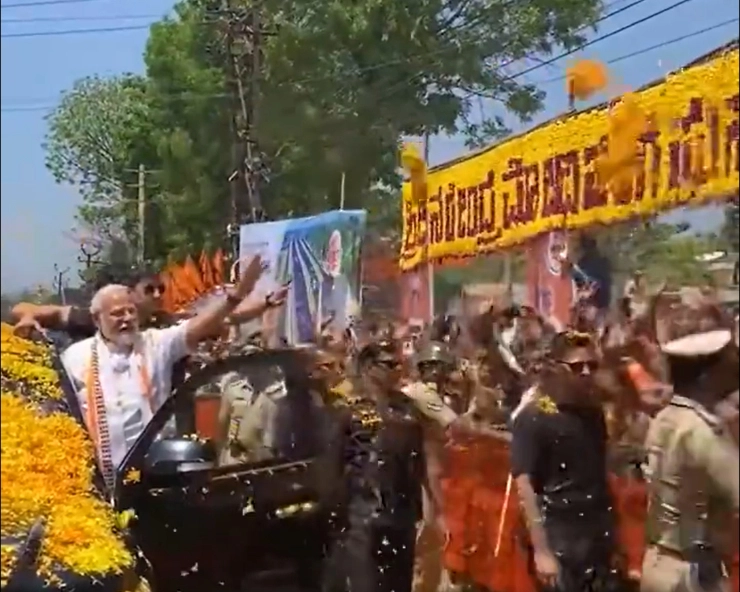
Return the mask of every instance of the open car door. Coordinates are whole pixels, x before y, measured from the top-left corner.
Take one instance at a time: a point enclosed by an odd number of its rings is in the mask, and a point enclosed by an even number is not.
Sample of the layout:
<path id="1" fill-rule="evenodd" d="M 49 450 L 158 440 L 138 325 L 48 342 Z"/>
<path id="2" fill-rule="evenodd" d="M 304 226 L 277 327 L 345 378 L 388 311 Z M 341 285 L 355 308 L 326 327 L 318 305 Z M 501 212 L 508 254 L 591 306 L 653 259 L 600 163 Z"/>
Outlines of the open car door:
<path id="1" fill-rule="evenodd" d="M 264 461 L 217 467 L 215 445 L 177 428 L 179 423 L 190 429 L 194 422 L 182 417 L 183 397 L 193 400 L 195 390 L 227 371 L 237 369 L 243 375 L 278 368 L 286 378 L 287 398 L 301 399 L 302 393 L 293 391 L 301 384 L 289 379 L 301 361 L 294 350 L 236 356 L 207 366 L 189 377 L 154 417 L 121 465 L 116 482 L 116 506 L 118 511 L 132 510 L 135 516 L 129 527 L 134 540 L 151 566 L 149 577 L 154 592 L 299 592 L 311 592 L 318 589 L 322 559 L 328 533 L 328 522 L 319 502 L 316 470 L 311 458 L 287 459 L 276 457 Z"/>

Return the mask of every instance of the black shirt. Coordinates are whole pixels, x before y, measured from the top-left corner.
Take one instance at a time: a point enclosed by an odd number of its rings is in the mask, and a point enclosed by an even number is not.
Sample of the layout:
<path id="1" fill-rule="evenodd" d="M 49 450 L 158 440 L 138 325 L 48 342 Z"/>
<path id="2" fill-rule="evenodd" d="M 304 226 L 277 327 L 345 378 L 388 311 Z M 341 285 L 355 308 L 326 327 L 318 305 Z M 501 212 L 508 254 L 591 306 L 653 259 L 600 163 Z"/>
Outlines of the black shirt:
<path id="1" fill-rule="evenodd" d="M 97 330 L 94 320 L 89 308 L 72 306 L 70 309 L 67 321 L 63 329 L 74 342 L 94 336 Z"/>
<path id="2" fill-rule="evenodd" d="M 530 477 L 534 491 L 538 495 L 544 511 L 561 512 L 585 512 L 603 509 L 604 503 L 609 504 L 607 473 L 607 431 L 603 411 L 598 407 L 559 405 L 557 412 L 549 413 L 533 405 L 523 410 L 512 425 L 511 470 L 513 478 L 525 474 Z"/>

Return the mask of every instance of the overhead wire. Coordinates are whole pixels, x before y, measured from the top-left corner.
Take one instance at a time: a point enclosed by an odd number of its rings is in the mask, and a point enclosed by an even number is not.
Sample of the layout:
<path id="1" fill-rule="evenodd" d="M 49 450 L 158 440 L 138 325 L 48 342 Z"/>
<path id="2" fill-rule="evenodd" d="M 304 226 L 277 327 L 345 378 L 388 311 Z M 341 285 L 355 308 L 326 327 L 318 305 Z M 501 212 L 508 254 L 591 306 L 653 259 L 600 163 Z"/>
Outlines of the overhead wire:
<path id="1" fill-rule="evenodd" d="M 401 59 L 396 59 L 371 65 L 360 69 L 355 73 L 360 74 L 367 73 L 388 67 L 406 63 L 410 60 L 427 58 L 439 54 L 460 49 L 447 47 L 415 56 L 408 56 Z M 633 0 L 630 4 L 618 9 L 609 12 L 599 18 L 592 24 L 584 26 L 580 30 L 607 20 L 629 9 L 646 1 L 647 0 Z M 292 80 L 278 81 L 276 85 L 293 84 L 307 84 L 313 82 L 335 79 L 335 73 L 327 76 Z M 0 110 L 4 112 L 16 112 L 48 110 L 54 108 L 40 105 L 33 106 L 3 107 Z M 226 98 L 231 97 L 232 93 L 219 93 L 213 94 L 209 93 L 205 98 Z M 205 96 L 201 94 L 187 91 L 176 96 L 199 98 Z M 505 67 L 517 60 L 513 59 L 504 63 L 501 67 Z M 626 0 L 616 0 L 608 6 L 613 6 Z M 543 62 L 537 63 L 542 66 L 547 65 Z"/>
<path id="2" fill-rule="evenodd" d="M 74 4 L 95 2 L 99 2 L 101 0 L 35 0 L 30 2 L 23 2 L 0 4 L 0 9 L 15 8 L 20 8 L 44 6 Z"/>
<path id="3" fill-rule="evenodd" d="M 667 13 L 695 0 L 679 0 L 669 6 L 626 24 L 610 32 L 599 36 L 584 43 L 577 47 L 565 51 L 536 65 L 519 72 L 512 76 L 512 79 L 519 78 L 571 55 L 586 48 L 619 34 Z"/>
<path id="4" fill-rule="evenodd" d="M 72 29 L 52 31 L 39 31 L 15 33 L 1 33 L 0 38 L 24 38 L 39 37 L 62 36 L 103 33 L 110 33 L 126 31 L 141 30 L 146 30 L 150 28 L 149 24 L 144 25 L 137 25 L 110 27 L 106 27 L 82 29 Z"/>
<path id="5" fill-rule="evenodd" d="M 669 40 L 613 59 L 610 63 L 634 57 L 662 47 L 676 43 L 736 21 L 737 19 L 727 21 L 684 35 L 679 38 Z M 175 99 L 186 99 L 233 98 L 233 93 L 204 94 L 189 92 L 169 96 Z M 2 107 L 1 112 L 17 112 L 46 111 L 51 110 L 55 106 L 45 106 L 38 105 L 34 106 Z M 582 46 L 592 45 L 606 37 L 610 37 L 619 32 L 629 29 L 634 24 L 630 23 L 611 33 L 590 41 Z M 535 66 L 527 70 L 531 72 L 545 66 L 573 52 L 564 52 L 555 58 L 539 63 Z M 361 73 L 397 63 L 393 61 L 385 64 L 375 64 L 364 69 L 360 69 L 357 73 Z M 408 84 L 408 79 L 393 85 L 391 89 L 394 95 L 401 90 Z M 313 79 L 305 79 L 301 81 L 281 81 L 277 84 L 287 84 L 292 83 L 305 84 Z M 654 13 L 634 23 L 643 22 L 655 17 L 657 13 Z M 671 9 L 686 3 L 691 0 L 685 0 L 676 3 L 667 9 Z M 333 77 L 321 77 L 313 80 L 320 80 Z M 630 5 L 638 4 L 644 0 L 638 0 Z M 384 100 L 388 97 L 379 96 L 378 100 Z M 521 73 L 513 75 L 513 79 L 518 77 Z M 415 58 L 411 56 L 404 61 Z M 658 13 L 666 13 L 665 9 Z M 385 127 L 379 123 L 378 127 Z M 606 15 L 602 19 L 610 16 Z M 425 56 L 415 56 L 419 58 Z"/>
<path id="6" fill-rule="evenodd" d="M 52 16 L 48 17 L 31 17 L 9 18 L 1 18 L 0 23 L 5 24 L 21 24 L 41 22 L 54 22 L 103 21 L 141 20 L 150 20 L 162 18 L 162 14 L 135 14 L 127 15 L 117 14 L 119 15 L 101 16 L 89 16 L 89 15 L 65 17 Z"/>
<path id="7" fill-rule="evenodd" d="M 669 46 L 721 28 L 740 21 L 740 18 L 735 17 L 695 31 L 625 54 L 610 59 L 605 62 L 609 66 L 631 58 L 637 57 L 658 49 Z M 566 79 L 568 75 L 564 74 L 559 76 L 539 81 L 534 82 L 535 85 L 544 85 L 562 81 Z"/>
<path id="8" fill-rule="evenodd" d="M 3 38 L 22 38 L 37 37 L 66 36 L 78 34 L 113 33 L 117 32 L 148 28 L 150 25 L 136 25 L 134 26 L 108 27 L 104 27 L 85 29 L 67 29 L 48 31 L 37 31 L 14 33 L 4 33 L 0 35 Z M 579 31 L 602 22 L 647 1 L 648 0 L 633 0 L 631 3 L 621 8 L 611 11 L 597 19 L 593 22 L 578 29 Z M 618 4 L 626 0 L 615 0 L 610 6 Z M 76 1 L 99 1 L 97 0 L 73 0 Z"/>

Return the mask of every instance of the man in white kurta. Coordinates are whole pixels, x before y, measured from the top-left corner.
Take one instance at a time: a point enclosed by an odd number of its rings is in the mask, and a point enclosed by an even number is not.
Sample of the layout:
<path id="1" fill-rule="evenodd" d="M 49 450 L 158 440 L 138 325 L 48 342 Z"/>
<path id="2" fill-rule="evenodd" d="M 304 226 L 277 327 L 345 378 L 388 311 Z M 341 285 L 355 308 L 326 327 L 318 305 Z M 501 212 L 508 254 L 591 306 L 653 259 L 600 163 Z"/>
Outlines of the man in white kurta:
<path id="1" fill-rule="evenodd" d="M 113 466 L 118 466 L 152 417 L 153 413 L 163 404 L 171 392 L 171 381 L 174 364 L 188 354 L 188 347 L 186 338 L 187 322 L 164 329 L 149 329 L 140 333 L 141 347 L 138 351 L 132 350 L 126 351 L 96 336 L 73 344 L 62 354 L 62 361 L 75 386 L 83 417 L 87 417 L 87 376 L 92 359 L 92 344 L 97 340 L 99 363 L 99 375 L 105 406 L 109 431 Z M 142 364 L 146 365 L 145 370 L 151 381 L 151 404 L 142 391 Z"/>
<path id="2" fill-rule="evenodd" d="M 72 345 L 62 355 L 62 362 L 75 387 L 83 416 L 96 445 L 104 475 L 110 483 L 112 475 L 154 414 L 170 395 L 173 366 L 202 340 L 216 333 L 225 320 L 252 291 L 263 270 L 261 259 L 255 256 L 247 265 L 237 283 L 224 297 L 184 323 L 164 329 L 151 329 L 140 331 L 135 296 L 127 286 L 109 285 L 101 289 L 92 299 L 91 310 L 97 329 L 96 335 Z"/>

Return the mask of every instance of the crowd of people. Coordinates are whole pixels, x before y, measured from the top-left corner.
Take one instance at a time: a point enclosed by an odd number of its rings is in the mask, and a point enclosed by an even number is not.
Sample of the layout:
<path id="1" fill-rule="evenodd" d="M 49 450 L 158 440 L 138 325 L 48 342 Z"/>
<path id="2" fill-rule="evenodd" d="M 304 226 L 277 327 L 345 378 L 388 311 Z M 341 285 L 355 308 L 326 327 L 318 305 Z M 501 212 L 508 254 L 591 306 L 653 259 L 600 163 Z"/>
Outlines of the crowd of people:
<path id="1" fill-rule="evenodd" d="M 517 535 L 529 558 L 532 579 L 542 592 L 625 591 L 636 574 L 628 573 L 618 541 L 618 522 L 608 474 L 630 472 L 647 481 L 649 503 L 646 550 L 639 587 L 644 592 L 729 591 L 726 565 L 738 506 L 738 323 L 706 294 L 682 302 L 659 294 L 648 299 L 640 290 L 639 279 L 611 315 L 608 300 L 592 289 L 576 302 L 568 328 L 556 330 L 528 307 L 507 303 L 467 318 L 439 317 L 418 336 L 391 320 L 363 324 L 340 333 L 318 330 L 312 345 L 301 350 L 305 361 L 304 395 L 297 404 L 277 375 L 258 381 L 237 372 L 220 378 L 221 407 L 216 438 L 221 463 L 312 455 L 318 460 L 325 486 L 324 503 L 337 509 L 322 582 L 324 592 L 405 592 L 437 589 L 442 578 L 455 579 L 440 567 L 447 528 L 443 487 L 448 442 L 490 437 L 510 443 L 510 474 L 525 526 Z M 263 270 L 258 257 L 243 268 L 237 283 L 212 305 L 187 319 L 169 318 L 159 310 L 163 288 L 156 275 L 143 273 L 99 289 L 88 308 L 18 304 L 13 311 L 19 335 L 53 329 L 71 334 L 77 340 L 63 352 L 62 361 L 72 381 L 105 478 L 111 482 L 117 465 L 187 368 L 187 360 L 202 352 L 222 351 L 224 341 L 246 340 L 249 347 L 265 347 L 272 342 L 270 335 L 237 336 L 228 330 L 283 304 L 287 287 L 258 300 L 250 297 Z M 584 262 L 586 284 L 600 264 Z"/>

